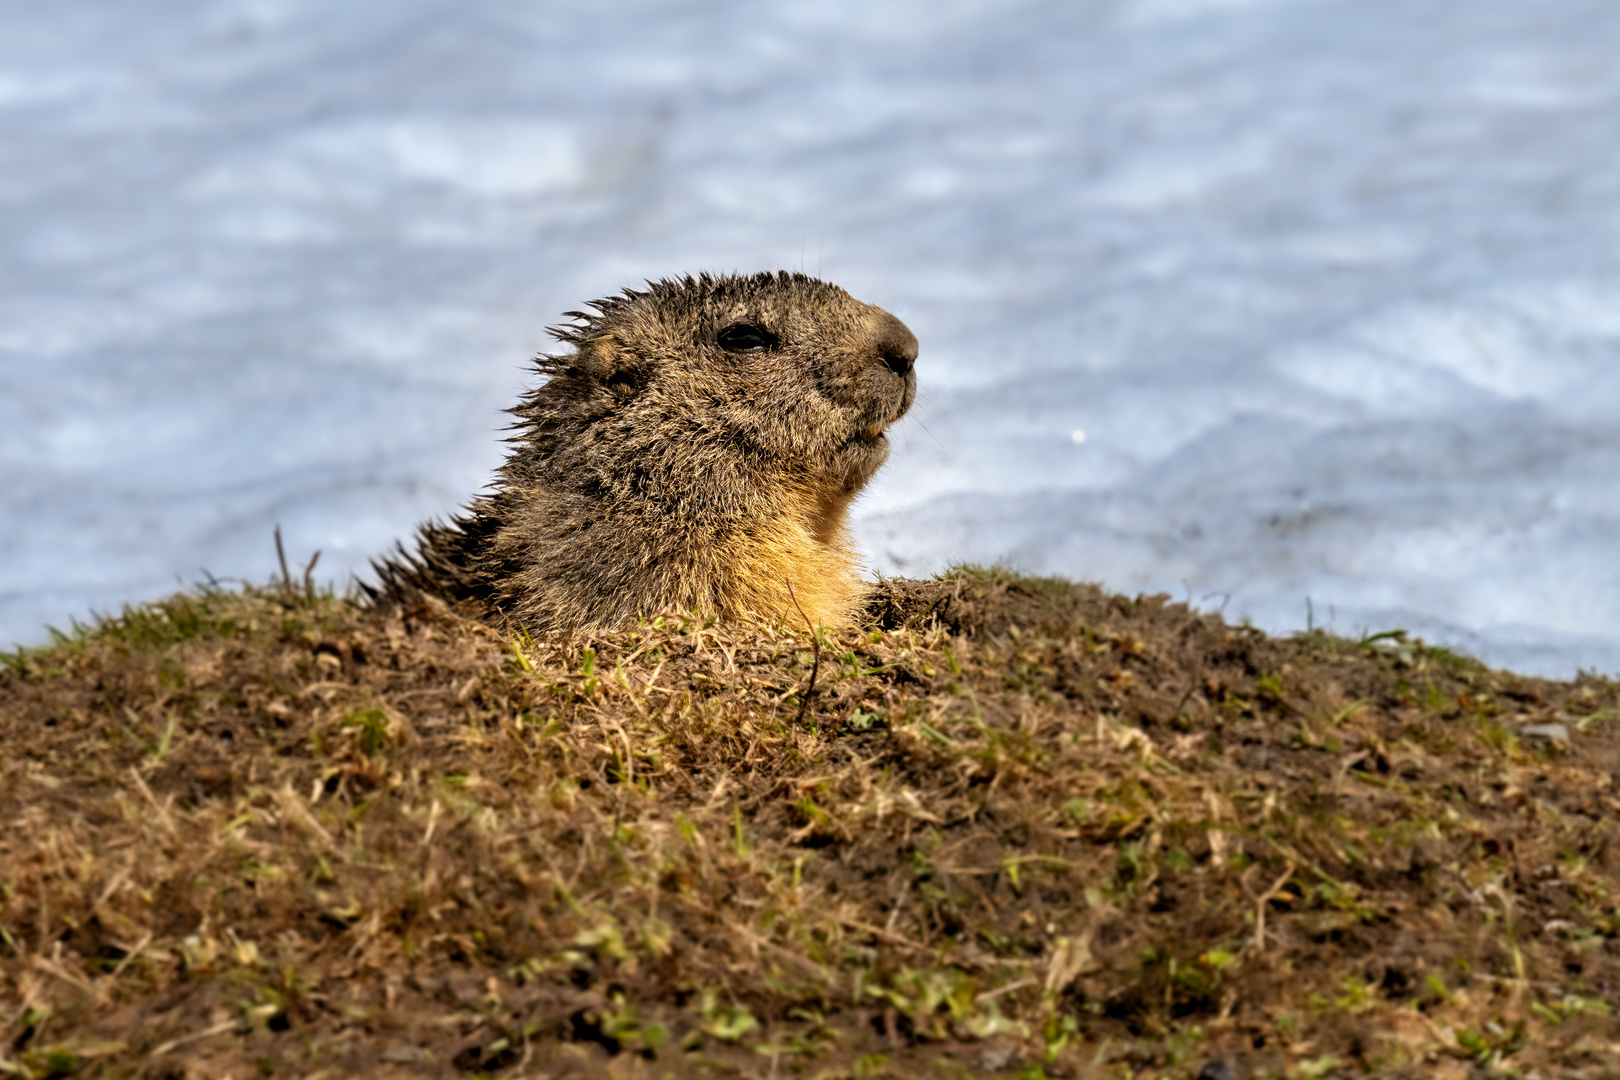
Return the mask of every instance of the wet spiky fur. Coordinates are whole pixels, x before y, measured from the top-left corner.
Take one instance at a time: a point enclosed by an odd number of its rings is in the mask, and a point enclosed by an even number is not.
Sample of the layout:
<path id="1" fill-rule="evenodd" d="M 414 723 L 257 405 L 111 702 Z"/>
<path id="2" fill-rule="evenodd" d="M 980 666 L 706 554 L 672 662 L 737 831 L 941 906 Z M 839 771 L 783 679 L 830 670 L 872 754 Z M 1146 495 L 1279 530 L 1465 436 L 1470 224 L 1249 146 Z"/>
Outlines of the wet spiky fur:
<path id="1" fill-rule="evenodd" d="M 812 621 L 832 626 L 848 622 L 863 590 L 846 525 L 848 504 L 888 456 L 886 428 L 908 410 L 915 396 L 915 339 L 899 320 L 829 284 L 798 273 L 668 279 L 594 303 L 552 334 L 573 350 L 536 361 L 547 381 L 515 406 L 511 451 L 492 490 L 448 523 L 423 526 L 417 550 L 379 563 L 374 597 L 401 600 L 424 593 L 471 604 L 532 628 L 609 626 L 671 610 L 799 623 L 799 606 Z"/>

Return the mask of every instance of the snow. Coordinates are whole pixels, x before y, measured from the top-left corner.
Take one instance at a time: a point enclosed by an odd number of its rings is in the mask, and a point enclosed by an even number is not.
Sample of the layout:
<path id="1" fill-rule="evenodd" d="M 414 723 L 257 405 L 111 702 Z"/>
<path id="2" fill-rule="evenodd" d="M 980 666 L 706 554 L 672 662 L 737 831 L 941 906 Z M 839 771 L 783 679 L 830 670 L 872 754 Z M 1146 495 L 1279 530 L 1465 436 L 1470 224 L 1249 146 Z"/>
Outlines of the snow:
<path id="1" fill-rule="evenodd" d="M 643 279 L 697 270 L 806 269 L 900 313 L 922 341 L 922 397 L 857 517 L 873 570 L 919 575 L 958 561 L 994 562 L 1185 598 L 1281 632 L 1315 621 L 1345 633 L 1402 627 L 1527 672 L 1620 671 L 1620 172 L 1612 167 L 1620 104 L 1620 7 L 1597 0 L 947 0 L 523 3 L 512 0 L 121 0 L 52 5 L 0 0 L 0 642 L 40 640 L 44 627 L 171 591 L 179 580 L 268 577 L 278 521 L 292 553 L 342 581 L 428 516 L 452 511 L 499 462 L 501 417 L 561 313 Z"/>

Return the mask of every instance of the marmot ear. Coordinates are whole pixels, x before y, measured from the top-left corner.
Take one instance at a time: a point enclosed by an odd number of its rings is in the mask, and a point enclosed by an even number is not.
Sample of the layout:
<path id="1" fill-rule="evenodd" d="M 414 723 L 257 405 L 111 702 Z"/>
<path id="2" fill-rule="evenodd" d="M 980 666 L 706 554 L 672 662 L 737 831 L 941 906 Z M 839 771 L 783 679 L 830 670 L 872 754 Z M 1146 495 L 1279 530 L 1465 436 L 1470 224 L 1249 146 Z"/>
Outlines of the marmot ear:
<path id="1" fill-rule="evenodd" d="M 580 341 L 569 365 L 577 375 L 591 382 L 607 386 L 622 396 L 631 396 L 645 385 L 648 373 L 644 364 L 636 360 L 611 333 Z"/>
<path id="2" fill-rule="evenodd" d="M 593 381 L 606 381 L 629 360 L 619 341 L 610 333 L 577 340 L 575 354 L 568 358 L 568 367 L 577 375 Z"/>

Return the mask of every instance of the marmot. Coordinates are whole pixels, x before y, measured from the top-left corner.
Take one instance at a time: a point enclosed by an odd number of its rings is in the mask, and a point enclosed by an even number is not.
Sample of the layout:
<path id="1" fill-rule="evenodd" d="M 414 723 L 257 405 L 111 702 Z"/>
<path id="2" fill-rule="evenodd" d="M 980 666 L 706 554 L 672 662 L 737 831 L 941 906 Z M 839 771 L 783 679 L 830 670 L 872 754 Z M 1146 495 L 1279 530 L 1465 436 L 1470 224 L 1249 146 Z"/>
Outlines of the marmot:
<path id="1" fill-rule="evenodd" d="M 604 627 L 673 609 L 731 619 L 750 615 L 788 625 L 808 619 L 828 626 L 850 622 L 864 593 L 845 519 L 850 502 L 889 456 L 886 429 L 908 411 L 915 397 L 917 340 L 900 319 L 829 284 L 795 272 L 661 280 L 567 313 L 576 324 L 549 329 L 572 352 L 538 357 L 537 370 L 549 378 L 513 408 L 512 448 L 491 490 L 448 523 L 423 525 L 416 550 L 378 562 L 374 599 L 401 600 L 425 592 L 531 628 Z"/>

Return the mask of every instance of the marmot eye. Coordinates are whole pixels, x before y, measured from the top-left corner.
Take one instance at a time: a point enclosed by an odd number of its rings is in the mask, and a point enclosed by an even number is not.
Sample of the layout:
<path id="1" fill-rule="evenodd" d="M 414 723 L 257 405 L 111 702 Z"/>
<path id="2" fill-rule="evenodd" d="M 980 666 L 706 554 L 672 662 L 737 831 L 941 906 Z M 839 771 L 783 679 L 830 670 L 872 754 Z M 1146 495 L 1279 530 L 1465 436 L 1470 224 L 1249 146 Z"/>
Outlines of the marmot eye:
<path id="1" fill-rule="evenodd" d="M 776 336 L 763 328 L 755 325 L 739 323 L 726 327 L 717 334 L 716 341 L 723 349 L 733 352 L 742 352 L 771 348 L 779 343 Z"/>

